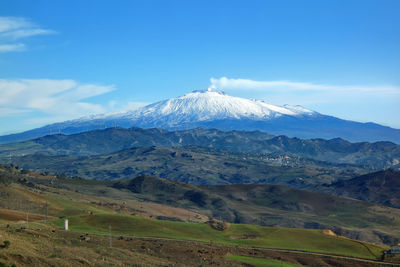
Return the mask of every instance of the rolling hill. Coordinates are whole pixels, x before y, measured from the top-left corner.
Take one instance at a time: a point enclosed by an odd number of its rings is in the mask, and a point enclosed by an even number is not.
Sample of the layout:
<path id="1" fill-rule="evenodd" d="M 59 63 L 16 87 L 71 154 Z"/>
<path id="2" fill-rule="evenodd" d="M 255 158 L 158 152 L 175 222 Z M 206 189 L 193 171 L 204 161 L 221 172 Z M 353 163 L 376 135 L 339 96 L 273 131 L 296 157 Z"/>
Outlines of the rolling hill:
<path id="1" fill-rule="evenodd" d="M 35 211 L 43 214 L 45 210 L 44 206 L 46 198 L 50 204 L 50 215 L 60 216 L 65 215 L 73 216 L 89 212 L 108 212 L 113 211 L 123 214 L 130 214 L 176 221 L 205 222 L 208 216 L 233 223 L 255 224 L 264 226 L 319 229 L 330 229 L 340 235 L 361 240 L 387 244 L 394 244 L 399 241 L 400 217 L 400 210 L 392 208 L 351 199 L 293 189 L 284 186 L 274 185 L 238 185 L 216 186 L 196 186 L 154 177 L 143 176 L 125 180 L 107 181 L 98 181 L 76 178 L 72 179 L 64 177 L 44 176 L 31 172 L 23 175 L 10 186 L 3 188 L 0 195 L 13 201 L 1 201 L 0 207 L 18 209 L 29 206 L 31 212 Z M 34 194 L 21 194 L 18 184 L 37 192 Z M 45 198 L 39 192 L 52 195 Z M 27 172 L 13 169 L 16 173 Z"/>
<path id="2" fill-rule="evenodd" d="M 397 208 L 400 208 L 400 171 L 390 170 L 385 170 L 364 175 L 347 180 L 344 180 L 333 183 L 326 188 L 328 188 L 327 192 L 338 195 L 359 199 L 365 201 L 377 203 Z"/>
<path id="3" fill-rule="evenodd" d="M 218 201 L 205 201 L 206 205 L 201 205 L 193 191 L 203 193 L 212 198 L 229 199 L 223 195 L 229 191 L 236 197 L 246 195 L 258 198 L 254 191 L 265 190 L 258 186 L 239 188 L 217 187 L 211 190 L 207 187 L 199 187 L 152 177 L 139 177 L 134 179 L 109 182 L 78 179 L 69 179 L 36 173 L 7 166 L 0 166 L 0 236 L 9 241 L 9 247 L 0 246 L 0 264 L 77 266 L 90 264 L 109 265 L 127 265 L 135 263 L 141 265 L 189 264 L 193 265 L 206 264 L 237 265 L 231 258 L 261 262 L 269 262 L 274 261 L 280 264 L 316 264 L 342 266 L 352 265 L 359 266 L 379 266 L 382 253 L 387 247 L 359 241 L 339 236 L 328 230 L 296 229 L 277 227 L 267 227 L 245 224 L 231 224 L 201 215 L 214 205 L 219 206 Z M 366 218 L 380 214 L 384 217 L 397 209 L 381 207 L 363 202 L 336 198 L 339 202 L 336 208 L 342 212 L 348 210 L 349 216 Z M 312 198 L 321 205 L 321 199 L 315 199 L 316 194 L 312 194 L 308 201 L 305 193 L 296 193 L 293 189 L 277 186 L 268 186 L 264 189 L 269 192 L 280 190 L 283 194 L 272 194 L 270 198 L 286 198 L 292 194 L 311 203 Z M 190 205 L 192 211 L 159 203 L 150 202 L 147 197 L 161 200 L 163 196 L 172 200 L 171 204 Z M 362 228 L 377 227 L 390 229 L 391 224 L 383 223 L 379 219 Z M 69 219 L 71 232 L 61 230 L 65 218 Z M 368 207 L 363 213 L 351 215 L 351 209 L 355 210 Z M 295 213 L 289 209 L 278 208 L 275 204 L 274 209 Z M 109 231 L 112 226 L 112 246 L 109 240 Z M 22 218 L 19 214 L 29 216 L 29 223 Z M 159 216 L 168 211 L 172 217 Z M 49 214 L 48 221 L 45 220 L 46 206 Z M 343 224 L 351 224 L 349 219 L 344 221 L 342 217 Z M 326 199 L 326 204 L 330 203 L 333 199 Z M 339 212 L 329 208 L 327 212 Z M 99 191 L 103 192 L 102 196 L 98 196 Z M 352 207 L 357 202 L 360 206 Z M 320 215 L 313 215 L 317 220 Z M 399 216 L 395 212 L 391 216 Z"/>
<path id="4" fill-rule="evenodd" d="M 20 167 L 41 172 L 63 173 L 69 176 L 77 176 L 89 179 L 105 180 L 124 179 L 142 175 L 153 176 L 194 184 L 238 184 L 242 183 L 284 184 L 300 188 L 321 184 L 334 182 L 339 179 L 349 179 L 355 176 L 366 172 L 365 168 L 355 165 L 339 165 L 287 156 L 263 156 L 239 153 L 202 147 L 167 147 L 146 146 L 131 148 L 108 154 L 84 157 L 74 156 L 34 154 L 12 158 L 12 163 Z"/>
<path id="5" fill-rule="evenodd" d="M 250 132 L 244 131 L 222 131 L 214 129 L 197 129 L 178 131 L 168 131 L 160 129 L 122 128 L 107 128 L 109 129 L 91 131 L 72 135 L 51 135 L 24 142 L 0 145 L 0 158 L 3 162 L 15 157 L 32 154 L 86 156 L 113 153 L 117 151 L 134 147 L 151 146 L 167 146 L 171 147 L 192 146 L 199 146 L 235 152 L 248 153 L 274 157 L 287 155 L 320 161 L 325 161 L 337 164 L 354 164 L 363 166 L 368 170 L 378 170 L 391 167 L 397 168 L 400 161 L 400 146 L 390 142 L 362 143 L 353 143 L 340 139 L 325 140 L 321 139 L 305 139 L 291 138 L 284 136 L 273 136 L 257 131 Z"/>

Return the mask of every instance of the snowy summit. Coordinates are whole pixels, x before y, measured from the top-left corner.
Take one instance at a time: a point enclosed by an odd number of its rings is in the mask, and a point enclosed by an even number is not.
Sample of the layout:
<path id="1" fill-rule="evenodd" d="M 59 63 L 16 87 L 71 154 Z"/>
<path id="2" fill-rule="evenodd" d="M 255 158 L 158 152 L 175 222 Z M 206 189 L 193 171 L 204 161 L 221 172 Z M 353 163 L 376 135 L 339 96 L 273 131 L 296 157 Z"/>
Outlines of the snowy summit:
<path id="1" fill-rule="evenodd" d="M 284 107 L 272 105 L 259 100 L 253 100 L 230 96 L 222 92 L 209 87 L 206 91 L 194 91 L 183 96 L 154 103 L 134 111 L 129 112 L 123 115 L 126 119 L 130 118 L 135 120 L 139 119 L 142 122 L 154 122 L 158 121 L 162 124 L 172 127 L 182 125 L 182 123 L 186 123 L 227 119 L 241 119 L 264 120 L 279 117 L 283 115 L 295 116 L 312 115 L 314 112 L 299 106 L 284 106 Z"/>

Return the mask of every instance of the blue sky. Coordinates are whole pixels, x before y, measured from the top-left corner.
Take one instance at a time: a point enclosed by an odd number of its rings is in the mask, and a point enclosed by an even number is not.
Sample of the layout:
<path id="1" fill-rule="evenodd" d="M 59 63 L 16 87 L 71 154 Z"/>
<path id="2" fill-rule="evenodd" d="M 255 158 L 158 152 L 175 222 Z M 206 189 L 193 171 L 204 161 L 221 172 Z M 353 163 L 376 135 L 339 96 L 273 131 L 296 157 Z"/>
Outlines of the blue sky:
<path id="1" fill-rule="evenodd" d="M 262 99 L 272 104 L 299 104 L 322 113 L 364 122 L 372 121 L 400 129 L 400 1 L 377 0 L 373 1 L 287 1 L 283 0 L 269 1 L 91 1 L 38 1 L 0 0 L 0 134 L 6 134 L 95 113 L 114 112 L 181 95 L 194 90 L 207 88 L 212 84 L 232 95 L 249 98 Z"/>

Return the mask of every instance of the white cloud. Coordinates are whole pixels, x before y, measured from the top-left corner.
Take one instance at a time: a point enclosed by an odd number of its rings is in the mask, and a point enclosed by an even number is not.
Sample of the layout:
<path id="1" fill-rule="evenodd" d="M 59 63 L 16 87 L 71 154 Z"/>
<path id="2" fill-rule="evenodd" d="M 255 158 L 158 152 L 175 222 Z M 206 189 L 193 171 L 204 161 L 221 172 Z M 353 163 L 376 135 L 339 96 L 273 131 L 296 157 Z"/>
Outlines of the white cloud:
<path id="1" fill-rule="evenodd" d="M 26 19 L 19 17 L 0 17 L 0 32 L 5 32 L 15 30 L 17 29 L 26 27 L 31 24 Z"/>
<path id="2" fill-rule="evenodd" d="M 74 118 L 95 113 L 103 113 L 108 110 L 102 105 L 90 103 L 84 100 L 89 98 L 107 93 L 114 90 L 115 86 L 106 86 L 90 84 L 81 84 L 73 80 L 53 80 L 45 79 L 31 80 L 27 79 L 15 80 L 10 80 L 0 79 L 0 111 L 0 117 L 5 117 L 14 114 L 33 112 L 39 112 L 54 117 L 61 117 L 65 119 Z"/>
<path id="3" fill-rule="evenodd" d="M 353 94 L 356 93 L 371 94 L 400 95 L 400 87 L 386 85 L 378 86 L 365 86 L 343 85 L 333 85 L 319 84 L 304 82 L 280 81 L 257 81 L 246 79 L 234 79 L 223 77 L 218 79 L 214 78 L 210 79 L 211 87 L 223 90 L 243 90 L 266 91 L 275 91 L 283 93 L 288 92 L 298 92 L 302 91 L 307 92 L 330 92 L 344 94 L 349 93 Z"/>
<path id="4" fill-rule="evenodd" d="M 44 35 L 57 33 L 52 30 L 44 29 L 32 22 L 25 18 L 17 17 L 0 17 L 0 53 L 3 52 L 21 51 L 25 49 L 26 45 L 24 43 L 16 42 L 22 39 L 39 35 Z"/>
<path id="5" fill-rule="evenodd" d="M 25 45 L 21 43 L 16 43 L 18 44 L 5 44 L 1 45 L 0 43 L 0 53 L 16 51 L 21 51 L 25 50 Z"/>
<path id="6" fill-rule="evenodd" d="M 27 113 L 31 111 L 24 109 L 1 107 L 0 107 L 0 117 L 10 116 L 19 115 L 17 114 Z"/>

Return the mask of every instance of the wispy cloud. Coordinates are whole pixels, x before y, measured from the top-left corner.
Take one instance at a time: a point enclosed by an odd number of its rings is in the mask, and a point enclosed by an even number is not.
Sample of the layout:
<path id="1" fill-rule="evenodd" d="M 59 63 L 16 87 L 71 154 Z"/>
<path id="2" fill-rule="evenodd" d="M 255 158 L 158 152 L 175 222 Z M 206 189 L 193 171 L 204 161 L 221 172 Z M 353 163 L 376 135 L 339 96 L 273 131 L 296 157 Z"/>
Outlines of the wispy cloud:
<path id="1" fill-rule="evenodd" d="M 113 85 L 109 86 L 90 84 L 81 84 L 73 80 L 60 80 L 40 79 L 34 80 L 30 79 L 10 80 L 0 79 L 0 111 L 0 117 L 4 117 L 24 113 L 30 113 L 39 112 L 44 115 L 52 117 L 67 119 L 98 113 L 104 113 L 108 109 L 101 105 L 88 102 L 87 99 L 113 91 L 115 88 Z"/>
<path id="2" fill-rule="evenodd" d="M 235 79 L 224 77 L 218 79 L 214 78 L 210 78 L 211 87 L 223 90 L 244 90 L 267 91 L 278 91 L 282 93 L 289 92 L 321 92 L 328 93 L 326 92 L 339 93 L 354 93 L 361 92 L 365 94 L 371 94 L 400 95 L 400 87 L 393 86 L 389 85 L 373 86 L 347 85 L 334 85 L 320 84 L 305 82 L 281 81 L 257 81 L 246 79 Z"/>
<path id="3" fill-rule="evenodd" d="M 25 50 L 25 45 L 21 43 L 16 43 L 18 44 L 0 44 L 0 53 L 16 51 L 21 51 Z"/>
<path id="4" fill-rule="evenodd" d="M 26 38 L 41 35 L 53 34 L 57 32 L 51 30 L 42 28 L 38 25 L 25 18 L 19 17 L 0 17 L 0 53 L 25 50 L 27 44 L 21 43 L 21 40 Z"/>

